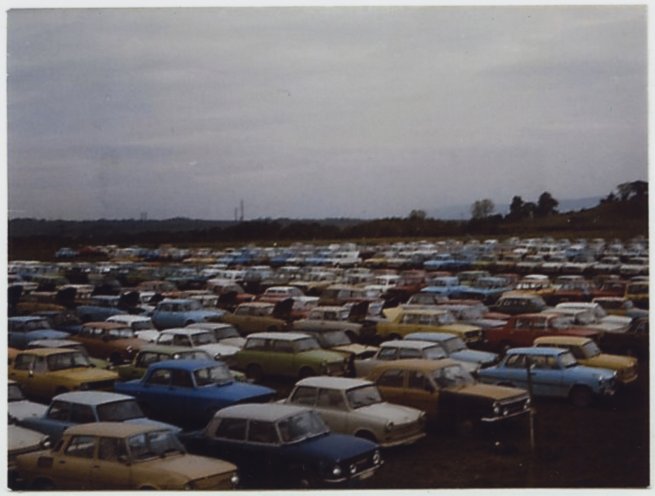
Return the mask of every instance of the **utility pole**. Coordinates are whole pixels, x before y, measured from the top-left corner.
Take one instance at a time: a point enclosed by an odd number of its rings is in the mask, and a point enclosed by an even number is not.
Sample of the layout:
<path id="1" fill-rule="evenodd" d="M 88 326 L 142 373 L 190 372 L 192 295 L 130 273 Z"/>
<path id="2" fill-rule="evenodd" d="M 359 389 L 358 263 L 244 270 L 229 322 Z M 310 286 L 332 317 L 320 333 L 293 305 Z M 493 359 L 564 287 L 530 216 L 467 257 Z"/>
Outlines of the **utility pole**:
<path id="1" fill-rule="evenodd" d="M 243 199 L 241 199 L 240 204 L 240 221 L 243 222 L 244 218 L 244 203 Z"/>

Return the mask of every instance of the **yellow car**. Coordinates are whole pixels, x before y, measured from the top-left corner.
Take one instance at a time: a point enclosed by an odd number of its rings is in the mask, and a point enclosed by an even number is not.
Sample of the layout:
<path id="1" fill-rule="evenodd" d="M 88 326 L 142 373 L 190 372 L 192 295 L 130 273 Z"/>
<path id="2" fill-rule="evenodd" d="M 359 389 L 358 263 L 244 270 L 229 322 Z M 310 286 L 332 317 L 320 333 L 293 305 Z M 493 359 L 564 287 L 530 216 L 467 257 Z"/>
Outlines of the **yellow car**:
<path id="1" fill-rule="evenodd" d="M 479 343 L 482 338 L 482 331 L 480 327 L 471 325 L 458 323 L 450 311 L 442 309 L 412 308 L 395 307 L 383 311 L 386 320 L 377 321 L 376 330 L 377 336 L 383 340 L 392 339 L 402 339 L 405 335 L 415 332 L 442 332 L 456 335 L 469 345 Z"/>
<path id="2" fill-rule="evenodd" d="M 617 379 L 620 383 L 627 384 L 636 381 L 638 377 L 637 368 L 638 362 L 636 358 L 619 355 L 603 354 L 593 339 L 571 336 L 546 336 L 535 339 L 534 345 L 538 347 L 551 347 L 564 348 L 570 350 L 578 363 L 589 367 L 600 368 L 611 370 L 617 372 Z"/>
<path id="3" fill-rule="evenodd" d="M 114 382 L 118 379 L 118 373 L 95 367 L 84 352 L 78 350 L 62 348 L 35 348 L 18 353 L 8 371 L 9 378 L 19 383 L 27 396 L 38 398 L 47 402 L 56 395 L 65 392 L 75 390 L 98 390 L 113 391 Z"/>
<path id="4" fill-rule="evenodd" d="M 16 467 L 20 480 L 27 488 L 45 490 L 207 490 L 222 490 L 234 488 L 238 481 L 236 466 L 223 460 L 187 454 L 183 446 L 169 430 L 154 426 L 112 422 L 99 422 L 71 427 L 64 432 L 62 439 L 52 450 L 40 451 L 17 456 Z"/>

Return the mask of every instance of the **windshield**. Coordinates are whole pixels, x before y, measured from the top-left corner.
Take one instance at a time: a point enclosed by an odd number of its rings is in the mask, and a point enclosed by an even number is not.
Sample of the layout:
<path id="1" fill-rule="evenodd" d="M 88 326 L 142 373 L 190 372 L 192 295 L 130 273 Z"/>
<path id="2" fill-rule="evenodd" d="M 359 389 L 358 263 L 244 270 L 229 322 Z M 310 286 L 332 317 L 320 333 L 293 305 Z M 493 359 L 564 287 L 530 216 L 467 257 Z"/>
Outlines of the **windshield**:
<path id="1" fill-rule="evenodd" d="M 317 341 L 313 338 L 305 338 L 298 340 L 294 341 L 296 351 L 299 352 L 307 351 L 315 349 L 319 349 L 320 347 Z"/>
<path id="2" fill-rule="evenodd" d="M 121 422 L 127 420 L 144 417 L 144 415 L 136 400 L 131 399 L 98 405 L 97 410 L 99 421 L 108 421 Z"/>
<path id="3" fill-rule="evenodd" d="M 283 443 L 294 443 L 309 438 L 315 437 L 330 431 L 319 415 L 313 411 L 306 411 L 282 420 L 278 423 L 278 427 Z"/>
<path id="4" fill-rule="evenodd" d="M 203 360 L 211 360 L 212 358 L 207 352 L 200 350 L 192 350 L 188 351 L 177 352 L 171 357 L 174 359 L 182 359 Z"/>
<path id="5" fill-rule="evenodd" d="M 326 347 L 332 347 L 351 344 L 351 341 L 347 334 L 343 331 L 331 331 L 322 333 L 323 340 Z"/>
<path id="6" fill-rule="evenodd" d="M 593 341 L 589 341 L 582 346 L 582 351 L 585 358 L 592 358 L 597 356 L 601 353 L 599 348 L 595 342 Z"/>
<path id="7" fill-rule="evenodd" d="M 559 355 L 559 361 L 562 367 L 566 368 L 575 366 L 577 363 L 575 358 L 571 352 L 566 352 Z"/>
<path id="8" fill-rule="evenodd" d="M 447 358 L 447 353 L 442 349 L 440 345 L 433 345 L 435 346 L 428 347 L 423 349 L 423 355 L 425 359 L 435 360 L 443 358 Z"/>
<path id="9" fill-rule="evenodd" d="M 572 323 L 572 319 L 570 317 L 560 316 L 554 318 L 550 320 L 550 327 L 556 329 L 565 329 L 571 327 Z"/>
<path id="10" fill-rule="evenodd" d="M 81 352 L 76 351 L 69 353 L 60 353 L 51 355 L 47 357 L 48 370 L 54 371 L 79 367 L 90 367 L 92 366 L 87 355 Z"/>
<path id="11" fill-rule="evenodd" d="M 476 382 L 471 375 L 459 365 L 454 365 L 434 370 L 432 376 L 436 383 L 442 388 L 462 387 L 468 385 L 472 385 Z"/>
<path id="12" fill-rule="evenodd" d="M 8 401 L 19 401 L 24 399 L 24 397 L 20 388 L 17 384 L 9 384 L 8 393 Z"/>
<path id="13" fill-rule="evenodd" d="M 210 368 L 205 368 L 194 371 L 194 376 L 196 384 L 199 387 L 210 385 L 222 385 L 234 382 L 234 380 L 226 364 L 221 363 L 217 363 L 217 365 Z"/>
<path id="14" fill-rule="evenodd" d="M 220 328 L 215 330 L 215 334 L 218 339 L 223 339 L 235 337 L 241 337 L 237 330 L 233 327 L 229 326 L 231 327 Z"/>
<path id="15" fill-rule="evenodd" d="M 363 407 L 382 402 L 380 394 L 376 386 L 371 385 L 364 386 L 349 390 L 346 393 L 347 398 L 351 408 L 355 409 Z"/>
<path id="16" fill-rule="evenodd" d="M 466 349 L 466 346 L 462 339 L 458 337 L 454 337 L 441 342 L 441 344 L 446 350 L 449 354 Z"/>
<path id="17" fill-rule="evenodd" d="M 161 431 L 156 431 L 139 434 L 128 438 L 127 442 L 131 457 L 134 462 L 142 461 L 163 456 L 167 454 L 181 454 L 185 453 L 184 448 L 170 431 L 165 430 Z"/>
<path id="18" fill-rule="evenodd" d="M 217 342 L 215 335 L 209 332 L 203 333 L 197 333 L 189 336 L 192 338 L 193 346 L 200 346 L 208 344 L 212 344 Z"/>

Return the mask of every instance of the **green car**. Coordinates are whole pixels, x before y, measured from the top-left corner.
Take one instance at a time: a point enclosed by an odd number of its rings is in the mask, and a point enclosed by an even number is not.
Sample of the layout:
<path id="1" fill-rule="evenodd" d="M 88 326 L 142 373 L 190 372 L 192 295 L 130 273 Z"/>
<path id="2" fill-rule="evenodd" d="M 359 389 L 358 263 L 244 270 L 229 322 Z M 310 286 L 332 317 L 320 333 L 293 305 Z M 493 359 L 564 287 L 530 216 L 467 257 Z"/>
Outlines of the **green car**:
<path id="1" fill-rule="evenodd" d="M 235 368 L 245 372 L 248 378 L 257 381 L 265 375 L 285 376 L 295 378 L 303 378 L 315 375 L 324 375 L 341 376 L 346 375 L 348 360 L 343 354 L 322 349 L 316 339 L 303 333 L 285 332 L 264 332 L 250 334 L 247 338 L 244 348 L 235 354 Z"/>
<path id="2" fill-rule="evenodd" d="M 115 371 L 119 373 L 119 379 L 123 381 L 127 380 L 140 379 L 144 374 L 150 364 L 165 360 L 174 359 L 190 359 L 211 360 L 212 358 L 206 351 L 182 346 L 154 345 L 143 346 L 130 363 L 115 367 Z M 245 375 L 237 371 L 231 371 L 235 379 L 239 381 L 245 381 Z"/>

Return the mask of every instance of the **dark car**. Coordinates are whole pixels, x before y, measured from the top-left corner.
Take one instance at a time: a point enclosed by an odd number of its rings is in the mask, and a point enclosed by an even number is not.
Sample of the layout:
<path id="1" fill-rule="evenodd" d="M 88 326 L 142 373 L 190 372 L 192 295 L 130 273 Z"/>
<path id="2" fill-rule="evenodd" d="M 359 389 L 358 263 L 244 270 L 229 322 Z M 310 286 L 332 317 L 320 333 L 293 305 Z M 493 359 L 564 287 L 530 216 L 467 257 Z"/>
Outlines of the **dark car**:
<path id="1" fill-rule="evenodd" d="M 223 362 L 211 360 L 196 360 L 181 359 L 177 360 L 165 360 L 151 365 L 142 379 L 115 384 L 115 391 L 133 396 L 138 400 L 145 413 L 152 418 L 190 427 L 198 427 L 207 423 L 217 410 L 239 403 L 248 402 L 268 402 L 276 395 L 275 390 L 262 386 L 236 381 L 228 368 Z"/>
<path id="2" fill-rule="evenodd" d="M 282 404 L 243 404 L 219 410 L 203 431 L 180 435 L 190 453 L 202 454 L 228 460 L 239 467 L 242 482 L 247 485 L 318 487 L 332 486 L 370 477 L 382 462 L 377 444 L 354 436 L 332 433 L 317 412 L 305 407 Z"/>

